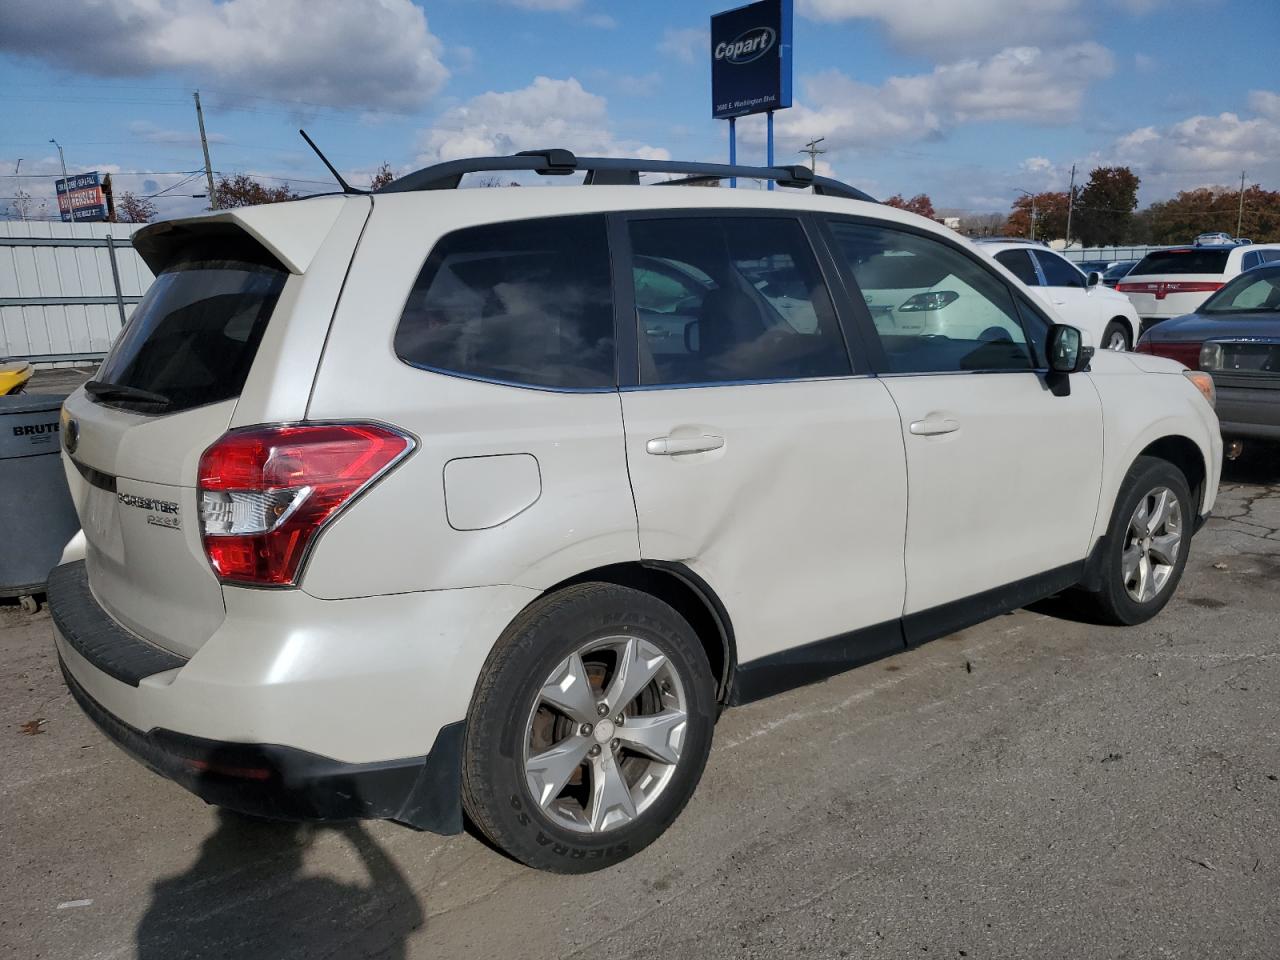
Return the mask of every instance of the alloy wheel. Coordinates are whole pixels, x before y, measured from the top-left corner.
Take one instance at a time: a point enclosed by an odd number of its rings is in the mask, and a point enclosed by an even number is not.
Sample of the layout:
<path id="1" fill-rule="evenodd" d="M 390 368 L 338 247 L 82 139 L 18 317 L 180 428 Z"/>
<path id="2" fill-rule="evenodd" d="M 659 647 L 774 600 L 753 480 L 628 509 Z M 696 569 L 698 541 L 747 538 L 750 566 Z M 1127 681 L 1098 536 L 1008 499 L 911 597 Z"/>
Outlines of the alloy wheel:
<path id="1" fill-rule="evenodd" d="M 523 759 L 526 782 L 535 804 L 557 825 L 573 831 L 597 834 L 620 828 L 642 815 L 667 789 L 679 763 L 688 721 L 685 687 L 673 663 L 654 645 L 640 636 L 607 636 L 586 642 L 556 666 L 537 692 L 526 726 Z"/>
<path id="2" fill-rule="evenodd" d="M 1140 499 L 1129 522 L 1125 545 L 1121 555 L 1121 572 L 1126 591 L 1131 599 L 1139 603 L 1147 603 L 1159 595 L 1167 585 L 1176 565 L 1183 536 L 1182 508 L 1173 490 L 1162 486 L 1151 491 Z"/>

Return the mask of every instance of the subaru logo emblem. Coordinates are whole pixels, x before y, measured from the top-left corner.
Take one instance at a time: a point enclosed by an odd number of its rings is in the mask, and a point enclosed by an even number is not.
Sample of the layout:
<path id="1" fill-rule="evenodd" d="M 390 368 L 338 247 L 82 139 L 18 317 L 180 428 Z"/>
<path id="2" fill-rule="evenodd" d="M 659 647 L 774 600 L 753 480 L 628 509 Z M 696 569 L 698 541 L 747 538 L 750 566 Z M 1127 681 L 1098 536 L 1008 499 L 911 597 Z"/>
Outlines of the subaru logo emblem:
<path id="1" fill-rule="evenodd" d="M 733 40 L 717 44 L 714 50 L 714 58 L 737 65 L 749 63 L 759 59 L 775 46 L 776 34 L 774 29 L 766 26 L 749 29 Z"/>
<path id="2" fill-rule="evenodd" d="M 78 421 L 73 418 L 68 418 L 62 432 L 65 450 L 69 454 L 74 454 L 78 446 L 79 434 L 80 430 Z"/>

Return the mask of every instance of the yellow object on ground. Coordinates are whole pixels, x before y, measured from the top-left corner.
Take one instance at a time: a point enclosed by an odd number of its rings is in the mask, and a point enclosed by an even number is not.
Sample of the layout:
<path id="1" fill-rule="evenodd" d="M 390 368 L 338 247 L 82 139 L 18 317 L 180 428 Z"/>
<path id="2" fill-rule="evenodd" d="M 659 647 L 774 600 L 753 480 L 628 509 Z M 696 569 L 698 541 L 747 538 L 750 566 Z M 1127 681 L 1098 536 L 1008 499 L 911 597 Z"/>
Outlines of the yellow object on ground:
<path id="1" fill-rule="evenodd" d="M 0 395 L 20 392 L 33 375 L 34 369 L 29 362 L 21 360 L 13 361 L 0 361 Z"/>

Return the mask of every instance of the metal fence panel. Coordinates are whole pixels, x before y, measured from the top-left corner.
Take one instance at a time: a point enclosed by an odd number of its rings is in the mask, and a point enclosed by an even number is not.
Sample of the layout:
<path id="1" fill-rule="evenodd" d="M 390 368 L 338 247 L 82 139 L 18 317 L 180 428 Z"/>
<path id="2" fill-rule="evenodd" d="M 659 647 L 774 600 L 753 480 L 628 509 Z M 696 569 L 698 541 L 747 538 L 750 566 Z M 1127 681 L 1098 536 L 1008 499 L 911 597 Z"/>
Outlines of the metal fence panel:
<path id="1" fill-rule="evenodd" d="M 0 223 L 0 356 L 25 357 L 42 364 L 101 358 L 121 328 L 121 303 L 126 319 L 154 277 L 131 245 L 131 238 L 141 224 L 67 224 L 44 221 L 4 221 Z M 108 236 L 114 248 L 118 285 L 113 271 Z"/>

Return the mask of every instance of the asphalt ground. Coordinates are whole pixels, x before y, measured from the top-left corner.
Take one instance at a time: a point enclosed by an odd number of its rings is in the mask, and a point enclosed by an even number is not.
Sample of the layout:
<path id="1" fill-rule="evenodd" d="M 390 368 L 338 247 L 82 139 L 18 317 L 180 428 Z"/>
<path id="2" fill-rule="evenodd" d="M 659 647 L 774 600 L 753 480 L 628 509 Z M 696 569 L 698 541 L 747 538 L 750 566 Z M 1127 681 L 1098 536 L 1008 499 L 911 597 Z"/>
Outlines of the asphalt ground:
<path id="1" fill-rule="evenodd" d="M 1215 517 L 1195 540 L 1184 582 L 1164 614 L 1145 626 L 1118 630 L 1072 621 L 1054 601 L 1011 614 L 880 663 L 723 715 L 702 786 L 666 838 L 618 868 L 581 878 L 538 874 L 506 859 L 469 835 L 442 838 L 380 823 L 320 828 L 262 823 L 221 814 L 126 757 L 91 726 L 62 687 L 46 615 L 0 609 L 0 957 L 37 958 L 587 957 L 596 960 L 735 957 L 1280 958 L 1280 453 L 1268 452 L 1229 466 Z"/>

